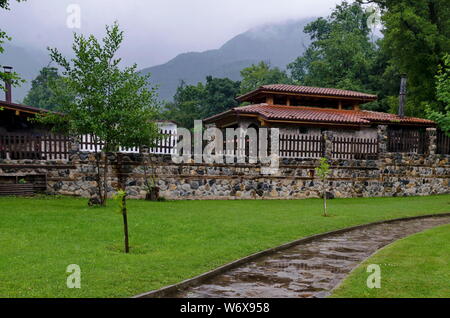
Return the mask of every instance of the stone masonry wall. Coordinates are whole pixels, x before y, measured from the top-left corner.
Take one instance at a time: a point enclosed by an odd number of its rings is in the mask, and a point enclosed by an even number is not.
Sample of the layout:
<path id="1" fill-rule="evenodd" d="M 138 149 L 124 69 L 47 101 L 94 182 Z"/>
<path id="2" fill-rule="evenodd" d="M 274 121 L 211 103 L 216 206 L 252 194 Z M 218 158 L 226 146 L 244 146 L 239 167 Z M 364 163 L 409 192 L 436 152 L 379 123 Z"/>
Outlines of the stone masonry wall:
<path id="1" fill-rule="evenodd" d="M 173 163 L 170 156 L 162 156 L 138 154 L 121 155 L 118 161 L 115 155 L 110 154 L 110 178 L 108 182 L 111 196 L 119 186 L 119 175 L 126 186 L 130 198 L 145 198 L 143 160 L 149 156 L 157 178 L 157 184 L 160 189 L 160 195 L 168 199 L 291 199 L 321 197 L 322 183 L 315 174 L 314 168 L 319 164 L 317 159 L 283 159 L 276 175 L 262 175 L 260 164 L 203 164 L 189 163 L 177 164 Z M 329 194 L 332 198 L 424 195 L 450 193 L 450 155 L 436 155 L 432 137 L 428 155 L 387 153 L 385 145 L 385 127 L 379 127 L 380 155 L 379 160 L 330 160 L 332 173 L 327 183 Z M 92 153 L 75 153 L 68 162 L 59 161 L 45 162 L 27 160 L 19 161 L 0 160 L 0 176 L 23 174 L 47 174 L 47 193 L 91 197 L 96 193 L 95 158 Z M 326 133 L 327 138 L 333 137 Z"/>

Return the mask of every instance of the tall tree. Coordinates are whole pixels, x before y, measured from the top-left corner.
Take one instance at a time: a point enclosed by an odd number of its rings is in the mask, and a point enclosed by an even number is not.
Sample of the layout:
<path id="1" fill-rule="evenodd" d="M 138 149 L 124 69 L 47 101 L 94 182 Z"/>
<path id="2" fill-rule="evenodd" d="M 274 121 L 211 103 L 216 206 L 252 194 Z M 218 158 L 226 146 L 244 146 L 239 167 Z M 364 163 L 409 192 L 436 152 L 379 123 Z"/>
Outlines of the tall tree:
<path id="1" fill-rule="evenodd" d="M 120 59 L 115 57 L 123 40 L 123 33 L 116 22 L 112 27 L 106 27 L 106 35 L 100 42 L 92 35 L 87 38 L 82 35 L 74 34 L 73 52 L 75 57 L 69 61 L 56 49 L 51 49 L 51 59 L 63 68 L 63 80 L 54 82 L 51 88 L 56 98 L 58 109 L 63 115 L 54 114 L 46 115 L 39 120 L 48 123 L 54 123 L 56 127 L 74 136 L 89 135 L 98 137 L 104 144 L 102 151 L 96 153 L 97 163 L 97 174 L 98 194 L 101 204 L 105 206 L 108 190 L 108 157 L 105 152 L 116 152 L 119 146 L 128 148 L 141 146 L 145 145 L 151 147 L 158 136 L 158 127 L 151 121 L 156 119 L 157 109 L 156 93 L 154 88 L 147 88 L 148 76 L 144 77 L 140 76 L 135 65 L 123 68 L 119 67 Z"/>
<path id="2" fill-rule="evenodd" d="M 215 78 L 207 75 L 205 84 L 200 82 L 196 85 L 186 85 L 183 81 L 178 88 L 173 102 L 166 104 L 166 109 L 163 113 L 164 118 L 177 121 L 180 125 L 186 128 L 192 128 L 195 120 L 205 118 L 224 111 L 233 107 L 238 106 L 238 102 L 234 99 L 239 94 L 240 82 L 231 80 L 227 78 Z"/>
<path id="3" fill-rule="evenodd" d="M 427 112 L 429 118 L 438 122 L 440 128 L 444 131 L 450 136 L 450 54 L 446 54 L 444 58 L 444 66 L 440 67 L 436 76 L 436 91 L 437 101 L 441 104 L 439 108 L 444 110 L 442 111 L 437 111 L 432 105 L 428 105 Z"/>
<path id="4" fill-rule="evenodd" d="M 437 102 L 436 92 L 434 88 L 435 80 L 439 67 L 444 65 L 444 54 L 450 52 L 450 8 L 448 0 L 423 0 L 419 1 L 401 0 L 357 0 L 362 3 L 374 3 L 379 5 L 383 11 L 382 20 L 384 27 L 383 31 L 382 49 L 386 51 L 389 59 L 389 63 L 401 73 L 405 73 L 408 78 L 408 95 L 409 113 L 413 115 L 424 115 L 424 104 L 430 104 L 438 110 L 443 111 L 443 109 L 438 109 L 441 104 Z"/>
<path id="5" fill-rule="evenodd" d="M 17 73 L 13 72 L 3 72 L 2 69 L 2 65 L 0 65 L 0 80 L 10 81 L 13 86 L 21 85 L 19 84 L 25 82 Z M 4 53 L 4 49 L 2 45 L 6 42 L 4 41 L 10 41 L 11 39 L 12 38 L 7 35 L 7 33 L 0 28 L 0 54 Z M 9 0 L 0 0 L 0 9 L 9 10 Z M 15 0 L 18 2 L 23 2 L 27 0 L 25 0 Z M 3 85 L 0 85 L 0 89 L 2 90 L 4 89 Z"/>
<path id="6" fill-rule="evenodd" d="M 304 54 L 288 66 L 294 80 L 303 85 L 331 87 L 355 90 L 369 91 L 370 75 L 375 62 L 377 47 L 370 39 L 370 31 L 367 22 L 369 15 L 360 4 L 344 2 L 337 5 L 329 17 L 317 19 L 306 26 L 304 31 L 310 35 L 312 42 Z"/>
<path id="7" fill-rule="evenodd" d="M 270 84 L 292 84 L 292 81 L 285 71 L 281 70 L 277 67 L 271 68 L 269 63 L 262 61 L 257 64 L 254 64 L 249 67 L 245 68 L 240 72 L 242 79 L 240 85 L 240 94 L 244 94 L 257 88 L 260 86 Z"/>
<path id="8" fill-rule="evenodd" d="M 52 110 L 56 108 L 55 99 L 52 91 L 50 87 L 51 82 L 59 80 L 61 78 L 56 67 L 45 67 L 40 70 L 40 72 L 32 82 L 32 85 L 30 90 L 27 94 L 23 101 L 24 104 L 36 107 L 41 108 Z"/>
<path id="9" fill-rule="evenodd" d="M 180 83 L 174 96 L 174 101 L 166 104 L 165 106 L 165 110 L 162 115 L 165 119 L 174 120 L 183 127 L 188 128 L 192 128 L 195 120 L 202 118 L 202 102 L 205 97 L 205 89 L 203 83 L 199 83 L 196 85 L 186 85 L 184 81 Z"/>

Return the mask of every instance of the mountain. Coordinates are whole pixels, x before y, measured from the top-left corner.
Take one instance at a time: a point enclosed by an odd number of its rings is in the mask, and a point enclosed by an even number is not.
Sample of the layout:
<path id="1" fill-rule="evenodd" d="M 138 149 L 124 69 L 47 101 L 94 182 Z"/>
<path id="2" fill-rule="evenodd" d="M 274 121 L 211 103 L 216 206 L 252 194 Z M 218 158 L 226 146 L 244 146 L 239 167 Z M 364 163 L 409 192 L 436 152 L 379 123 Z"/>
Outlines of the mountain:
<path id="1" fill-rule="evenodd" d="M 34 49 L 30 47 L 22 47 L 5 44 L 4 47 L 5 50 L 3 54 L 0 54 L 0 65 L 6 65 L 13 66 L 15 72 L 19 74 L 21 78 L 27 80 L 19 87 L 13 87 L 12 92 L 12 97 L 14 102 L 22 102 L 22 101 L 31 87 L 32 80 L 38 75 L 40 70 L 50 62 L 50 58 L 47 52 Z M 3 96 L 0 96 L 0 99 L 3 100 Z"/>
<path id="2" fill-rule="evenodd" d="M 313 18 L 304 19 L 277 24 L 270 24 L 258 27 L 236 36 L 227 42 L 218 49 L 201 52 L 193 52 L 181 54 L 164 64 L 143 69 L 142 74 L 151 74 L 150 82 L 159 86 L 159 97 L 163 100 L 172 100 L 177 88 L 182 80 L 189 84 L 194 84 L 204 81 L 206 76 L 210 75 L 214 77 L 227 77 L 234 80 L 240 80 L 240 70 L 260 61 L 270 62 L 271 66 L 276 66 L 284 69 L 286 65 L 302 54 L 310 43 L 309 38 L 303 31 L 304 26 L 313 20 Z"/>

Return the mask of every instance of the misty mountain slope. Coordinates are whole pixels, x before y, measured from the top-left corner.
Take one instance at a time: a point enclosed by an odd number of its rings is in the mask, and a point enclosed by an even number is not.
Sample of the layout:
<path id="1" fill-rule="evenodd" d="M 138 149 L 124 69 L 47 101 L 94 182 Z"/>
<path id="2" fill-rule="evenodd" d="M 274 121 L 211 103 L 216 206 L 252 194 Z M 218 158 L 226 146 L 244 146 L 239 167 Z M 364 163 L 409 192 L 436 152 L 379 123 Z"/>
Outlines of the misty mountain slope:
<path id="1" fill-rule="evenodd" d="M 210 75 L 216 77 L 227 77 L 234 80 L 240 80 L 240 70 L 262 60 L 268 62 L 273 66 L 284 68 L 297 57 L 301 55 L 309 44 L 309 37 L 303 33 L 303 29 L 306 24 L 313 20 L 312 18 L 283 23 L 267 25 L 255 28 L 236 36 L 217 49 L 203 52 L 193 52 L 180 54 L 165 64 L 147 68 L 142 70 L 143 74 L 151 73 L 150 82 L 159 86 L 159 95 L 162 100 L 171 100 L 182 79 L 188 84 L 195 84 L 200 81 L 204 81 L 206 76 Z"/>
<path id="2" fill-rule="evenodd" d="M 19 87 L 13 87 L 12 94 L 13 101 L 18 102 L 22 102 L 22 101 L 31 87 L 32 80 L 38 75 L 41 68 L 47 65 L 50 61 L 50 57 L 45 51 L 41 51 L 27 47 L 27 48 L 6 44 L 4 53 L 0 55 L 0 65 L 8 65 L 14 67 L 14 71 L 27 81 Z M 4 96 L 0 96 L 0 100 L 4 100 Z M 4 94 L 1 91 L 0 94 Z"/>

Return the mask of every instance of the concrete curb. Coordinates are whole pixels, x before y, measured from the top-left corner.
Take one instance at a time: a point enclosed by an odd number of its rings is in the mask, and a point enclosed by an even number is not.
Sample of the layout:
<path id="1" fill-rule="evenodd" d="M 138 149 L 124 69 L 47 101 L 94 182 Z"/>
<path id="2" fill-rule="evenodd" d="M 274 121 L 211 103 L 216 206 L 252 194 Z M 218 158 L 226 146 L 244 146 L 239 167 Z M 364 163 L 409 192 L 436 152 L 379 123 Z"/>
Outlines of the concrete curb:
<path id="1" fill-rule="evenodd" d="M 163 298 L 170 294 L 180 291 L 192 286 L 198 285 L 206 280 L 254 260 L 289 248 L 303 243 L 307 243 L 314 240 L 337 234 L 348 232 L 353 230 L 365 228 L 380 224 L 386 224 L 401 221 L 437 217 L 443 217 L 450 216 L 450 213 L 440 213 L 438 214 L 432 214 L 409 217 L 405 217 L 374 222 L 350 227 L 313 235 L 289 242 L 279 246 L 258 252 L 232 262 L 224 265 L 212 270 L 189 279 L 183 281 L 179 283 L 160 288 L 160 289 L 140 294 L 132 297 L 133 298 Z"/>

